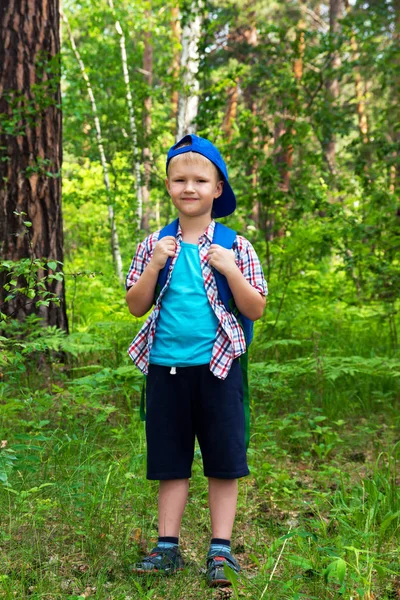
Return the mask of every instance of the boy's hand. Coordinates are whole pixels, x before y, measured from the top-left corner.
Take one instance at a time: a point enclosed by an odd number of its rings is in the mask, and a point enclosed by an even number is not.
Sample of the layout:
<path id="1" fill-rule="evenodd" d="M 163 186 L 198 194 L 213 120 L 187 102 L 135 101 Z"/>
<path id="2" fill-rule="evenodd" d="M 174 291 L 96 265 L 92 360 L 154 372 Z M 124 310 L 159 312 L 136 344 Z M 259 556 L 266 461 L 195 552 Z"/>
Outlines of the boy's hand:
<path id="1" fill-rule="evenodd" d="M 161 270 L 165 265 L 169 257 L 174 257 L 176 252 L 176 241 L 175 237 L 171 236 L 166 236 L 157 242 L 150 262 L 156 269 Z"/>
<path id="2" fill-rule="evenodd" d="M 210 265 L 218 270 L 222 274 L 226 276 L 230 272 L 237 269 L 234 252 L 216 244 L 212 244 L 209 249 L 208 256 L 208 261 Z"/>

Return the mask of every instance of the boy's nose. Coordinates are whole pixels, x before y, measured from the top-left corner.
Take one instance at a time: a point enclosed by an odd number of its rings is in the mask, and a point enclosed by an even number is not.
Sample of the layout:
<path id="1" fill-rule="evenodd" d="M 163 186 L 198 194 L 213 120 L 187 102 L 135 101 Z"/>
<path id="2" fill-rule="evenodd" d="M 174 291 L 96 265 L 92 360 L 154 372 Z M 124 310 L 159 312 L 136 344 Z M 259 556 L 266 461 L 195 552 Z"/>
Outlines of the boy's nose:
<path id="1" fill-rule="evenodd" d="M 188 181 L 187 180 L 185 187 L 185 192 L 194 192 L 194 186 L 192 182 Z"/>

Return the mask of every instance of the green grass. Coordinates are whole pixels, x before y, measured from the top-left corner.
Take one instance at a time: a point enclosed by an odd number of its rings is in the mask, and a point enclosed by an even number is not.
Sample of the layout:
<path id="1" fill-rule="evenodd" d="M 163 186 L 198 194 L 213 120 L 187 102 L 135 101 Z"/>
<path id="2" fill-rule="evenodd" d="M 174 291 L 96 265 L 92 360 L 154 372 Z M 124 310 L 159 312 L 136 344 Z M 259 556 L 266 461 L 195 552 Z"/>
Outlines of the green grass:
<path id="1" fill-rule="evenodd" d="M 338 342 L 329 349 L 308 337 L 270 343 L 255 341 L 251 374 L 253 401 L 251 441 L 248 457 L 252 476 L 242 480 L 232 547 L 244 570 L 229 592 L 205 587 L 204 560 L 210 537 L 206 479 L 202 475 L 201 457 L 197 450 L 189 500 L 180 535 L 188 569 L 171 579 L 134 578 L 128 567 L 154 545 L 157 537 L 157 483 L 145 481 L 145 436 L 138 409 L 142 377 L 125 356 L 133 324 L 121 317 L 75 332 L 69 337 L 27 326 L 24 337 L 2 340 L 0 398 L 0 495 L 0 598 L 128 600 L 133 597 L 172 600 L 243 598 L 250 600 L 277 599 L 334 599 L 393 600 L 400 597 L 399 531 L 400 523 L 399 362 L 395 351 L 374 355 L 371 344 L 374 334 L 363 330 L 363 341 L 357 346 L 355 325 L 346 347 L 338 330 Z"/>

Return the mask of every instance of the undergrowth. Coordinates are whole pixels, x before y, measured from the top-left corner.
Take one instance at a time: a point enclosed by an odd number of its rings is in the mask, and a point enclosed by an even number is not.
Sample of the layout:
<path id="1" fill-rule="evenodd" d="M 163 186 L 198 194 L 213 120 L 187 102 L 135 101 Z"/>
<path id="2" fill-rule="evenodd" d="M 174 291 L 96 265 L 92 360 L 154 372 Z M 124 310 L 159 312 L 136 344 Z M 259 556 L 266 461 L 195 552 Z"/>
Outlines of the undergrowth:
<path id="1" fill-rule="evenodd" d="M 251 475 L 242 481 L 232 547 L 242 566 L 242 574 L 228 592 L 208 590 L 204 580 L 204 560 L 210 536 L 206 483 L 202 473 L 201 456 L 197 448 L 188 506 L 184 518 L 181 538 L 187 569 L 172 579 L 139 579 L 131 576 L 128 567 L 152 546 L 157 538 L 156 507 L 157 483 L 145 481 L 146 452 L 144 428 L 138 417 L 142 377 L 126 357 L 126 348 L 140 323 L 121 318 L 79 328 L 68 336 L 53 328 L 42 329 L 34 316 L 21 325 L 10 322 L 0 338 L 0 487 L 0 598 L 128 600 L 132 598 L 177 599 L 225 598 L 272 599 L 328 598 L 393 600 L 400 597 L 400 565 L 398 549 L 400 518 L 399 465 L 399 388 L 400 359 L 394 349 L 379 353 L 364 340 L 374 332 L 362 332 L 363 342 L 358 346 L 351 336 L 346 345 L 327 346 L 325 333 L 265 340 L 260 324 L 252 350 L 251 379 L 252 401 L 251 443 L 248 453 Z"/>

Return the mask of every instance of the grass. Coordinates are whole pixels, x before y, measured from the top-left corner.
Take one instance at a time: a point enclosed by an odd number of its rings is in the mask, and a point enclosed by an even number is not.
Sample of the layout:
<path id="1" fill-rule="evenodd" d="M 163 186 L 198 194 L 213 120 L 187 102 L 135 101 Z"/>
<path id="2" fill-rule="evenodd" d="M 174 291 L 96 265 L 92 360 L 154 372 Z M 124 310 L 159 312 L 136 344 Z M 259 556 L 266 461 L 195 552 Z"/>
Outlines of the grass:
<path id="1" fill-rule="evenodd" d="M 189 502 L 183 519 L 181 542 L 188 569 L 169 579 L 134 578 L 128 568 L 157 541 L 156 503 L 157 484 L 145 480 L 145 436 L 138 409 L 141 384 L 140 373 L 129 364 L 124 352 L 131 336 L 124 321 L 100 323 L 96 328 L 64 338 L 53 332 L 27 331 L 18 352 L 3 340 L 2 369 L 4 374 L 0 388 L 0 499 L 0 598 L 5 599 L 128 600 L 133 598 L 175 600 L 246 598 L 250 600 L 277 599 L 332 599 L 393 600 L 400 597 L 400 566 L 399 551 L 400 507 L 398 373 L 397 353 L 373 358 L 364 343 L 351 355 L 337 347 L 330 352 L 310 339 L 299 344 L 285 343 L 254 346 L 251 376 L 253 396 L 252 438 L 248 456 L 252 475 L 242 480 L 232 547 L 244 570 L 230 590 L 209 590 L 204 581 L 204 560 L 210 537 L 206 482 L 203 476 L 200 453 L 196 452 Z"/>

